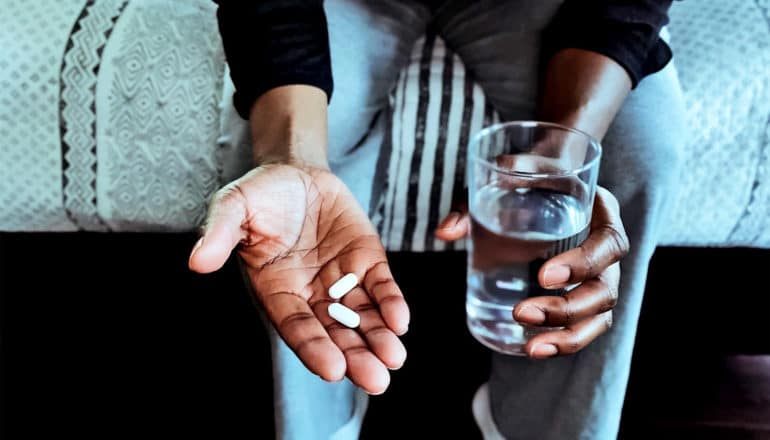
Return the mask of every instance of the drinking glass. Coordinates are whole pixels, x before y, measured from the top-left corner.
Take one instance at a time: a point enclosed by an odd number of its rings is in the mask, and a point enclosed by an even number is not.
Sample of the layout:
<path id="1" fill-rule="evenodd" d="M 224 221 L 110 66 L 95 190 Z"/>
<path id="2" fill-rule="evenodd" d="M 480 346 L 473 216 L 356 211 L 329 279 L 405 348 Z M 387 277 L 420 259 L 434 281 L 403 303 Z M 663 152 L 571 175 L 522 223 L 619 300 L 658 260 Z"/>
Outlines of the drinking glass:
<path id="1" fill-rule="evenodd" d="M 538 276 L 541 266 L 549 258 L 579 245 L 588 235 L 601 154 L 601 143 L 584 132 L 556 124 L 536 121 L 513 121 L 487 127 L 474 136 L 468 148 L 468 195 L 471 230 L 468 245 L 468 262 L 466 308 L 467 324 L 472 335 L 485 346 L 503 354 L 524 355 L 523 347 L 532 336 L 554 328 L 524 326 L 513 320 L 512 309 L 519 302 L 532 296 L 561 295 L 568 289 L 548 290 L 539 285 Z"/>

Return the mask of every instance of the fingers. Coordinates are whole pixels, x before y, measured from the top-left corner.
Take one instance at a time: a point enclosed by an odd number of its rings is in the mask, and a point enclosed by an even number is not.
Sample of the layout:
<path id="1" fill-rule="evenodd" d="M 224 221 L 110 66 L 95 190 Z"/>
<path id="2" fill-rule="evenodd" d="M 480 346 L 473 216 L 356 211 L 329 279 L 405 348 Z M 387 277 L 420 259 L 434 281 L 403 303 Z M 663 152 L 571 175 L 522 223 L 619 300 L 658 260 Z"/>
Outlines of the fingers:
<path id="1" fill-rule="evenodd" d="M 347 273 L 356 273 L 360 284 L 364 288 L 372 302 L 376 304 L 382 317 L 389 328 L 398 335 L 402 335 L 407 331 L 410 317 L 408 306 L 400 289 L 394 279 L 387 263 L 385 252 L 380 243 L 378 241 L 369 243 L 366 247 L 362 245 L 350 251 L 341 253 L 337 259 L 330 262 L 322 271 L 319 276 L 326 289 Z"/>
<path id="2" fill-rule="evenodd" d="M 581 350 L 599 336 L 608 330 L 612 325 L 612 312 L 609 311 L 556 331 L 541 334 L 531 339 L 525 346 L 525 351 L 530 357 L 538 359 L 548 358 L 558 355 L 566 355 L 573 354 Z"/>
<path id="3" fill-rule="evenodd" d="M 373 302 L 379 306 L 379 310 L 385 322 L 390 329 L 398 335 L 402 335 L 407 332 L 410 318 L 410 314 L 408 306 L 400 289 L 394 279 L 386 262 L 382 262 L 377 264 L 367 272 L 363 282 L 366 291 Z"/>
<path id="4" fill-rule="evenodd" d="M 531 154 L 522 153 L 518 154 L 503 154 L 496 157 L 496 163 L 498 167 L 513 171 L 525 173 L 553 173 L 564 169 L 564 166 L 559 163 L 559 158 L 553 158 L 544 156 L 537 154 Z"/>
<path id="5" fill-rule="evenodd" d="M 367 294 L 361 286 L 355 288 L 341 299 L 342 303 L 358 313 L 362 319 L 358 330 L 370 348 L 387 367 L 393 369 L 399 368 L 404 362 L 406 355 L 403 345 L 392 329 L 384 319 L 386 315 L 405 330 L 408 326 L 409 314 L 408 308 L 400 291 L 392 280 L 386 263 L 376 265 L 369 272 L 378 271 L 375 273 L 359 276 L 364 278 L 364 285 L 368 285 L 379 292 L 381 301 L 387 311 L 382 310 L 376 306 L 380 302 L 372 302 L 372 293 Z M 332 285 L 346 273 L 354 273 L 343 257 L 326 265 L 319 275 L 319 279 L 323 287 L 323 295 L 316 296 L 311 301 L 315 302 L 317 297 L 325 301 L 330 299 L 327 293 L 328 287 Z M 319 315 L 322 319 L 328 312 L 322 309 L 323 313 Z M 380 286 L 376 286 L 377 279 L 383 281 Z M 386 290 L 390 284 L 396 290 Z M 328 307 L 328 301 L 324 308 Z"/>
<path id="6" fill-rule="evenodd" d="M 455 241 L 466 237 L 470 231 L 470 219 L 468 213 L 452 212 L 441 222 L 435 232 L 436 237 L 442 240 L 449 241 Z"/>
<path id="7" fill-rule="evenodd" d="M 397 369 L 402 366 L 406 358 L 406 351 L 403 344 L 393 331 L 386 326 L 379 312 L 362 288 L 357 287 L 341 300 L 342 304 L 354 311 L 360 316 L 360 326 L 356 329 L 349 329 L 329 316 L 328 307 L 333 301 L 327 298 L 315 298 L 311 300 L 312 307 L 319 319 L 335 341 L 337 336 L 341 333 L 350 332 L 359 336 L 358 342 L 369 351 L 386 367 L 390 369 Z M 345 340 L 349 342 L 353 335 L 346 335 Z M 346 347 L 340 346 L 345 352 Z"/>
<path id="8" fill-rule="evenodd" d="M 401 293 L 391 275 L 386 262 L 376 264 L 364 274 L 362 269 L 354 270 L 356 253 L 359 257 L 372 250 L 360 249 L 359 252 L 343 253 L 339 258 L 328 263 L 320 272 L 314 289 L 317 293 L 311 299 L 314 311 L 332 339 L 344 353 L 347 365 L 347 374 L 351 381 L 371 394 L 379 394 L 385 391 L 390 381 L 389 369 L 399 369 L 406 359 L 406 350 L 394 331 L 405 331 L 409 321 L 409 311 Z M 339 323 L 328 315 L 328 306 L 333 302 L 328 295 L 328 288 L 347 273 L 356 273 L 363 282 L 340 299 L 343 304 L 359 314 L 361 320 L 358 329 L 350 329 Z"/>
<path id="9" fill-rule="evenodd" d="M 385 327 L 381 318 L 372 316 L 377 313 L 360 287 L 343 297 L 343 304 L 357 312 L 361 318 L 361 323 L 358 329 L 351 329 L 331 318 L 328 312 L 328 307 L 333 301 L 324 294 L 318 294 L 311 298 L 312 309 L 318 319 L 333 342 L 343 354 L 346 367 L 345 373 L 352 382 L 370 394 L 382 394 L 387 388 L 390 381 L 390 376 L 386 362 L 382 359 L 387 359 L 392 368 L 396 368 L 402 364 L 405 357 L 405 350 L 396 336 Z M 393 340 L 388 340 L 387 332 L 395 339 L 402 354 L 400 359 L 397 359 L 398 351 L 393 349 Z M 349 296 L 358 296 L 366 299 L 349 300 Z"/>
<path id="10" fill-rule="evenodd" d="M 228 259 L 231 252 L 245 236 L 241 225 L 246 221 L 246 202 L 240 194 L 227 187 L 219 191 L 212 201 L 207 218 L 204 224 L 203 235 L 196 244 L 191 253 L 188 264 L 191 270 L 201 273 L 208 273 L 220 269 Z"/>
<path id="11" fill-rule="evenodd" d="M 344 372 L 352 382 L 371 394 L 380 394 L 386 390 L 390 381 L 390 376 L 386 366 L 372 351 L 367 343 L 358 331 L 349 328 L 339 323 L 328 315 L 328 306 L 332 301 L 326 298 L 318 298 L 311 301 L 313 305 L 313 311 L 331 339 L 344 356 L 346 368 Z M 362 315 L 360 329 L 374 327 L 369 320 L 369 316 Z"/>
<path id="12" fill-rule="evenodd" d="M 371 350 L 389 369 L 399 369 L 406 360 L 406 350 L 403 344 L 396 334 L 386 325 L 380 313 L 364 290 L 359 287 L 342 299 L 343 304 L 358 313 L 361 318 L 359 331 L 363 336 Z"/>
<path id="13" fill-rule="evenodd" d="M 611 194 L 602 188 L 598 188 L 595 201 L 589 237 L 578 247 L 556 256 L 547 261 L 539 271 L 539 282 L 545 288 L 560 289 L 573 284 L 582 283 L 562 296 L 546 296 L 530 298 L 516 305 L 513 313 L 514 319 L 526 325 L 564 327 L 560 330 L 545 332 L 531 339 L 524 348 L 531 358 L 542 358 L 571 354 L 581 350 L 612 326 L 612 308 L 617 304 L 620 275 L 620 266 L 618 262 L 629 250 L 628 240 L 621 221 L 617 202 Z"/>
<path id="14" fill-rule="evenodd" d="M 328 333 L 343 353 L 347 366 L 347 376 L 353 383 L 370 394 L 377 395 L 384 393 L 390 382 L 390 374 L 382 362 L 374 355 L 358 333 L 335 322 L 330 324 L 327 328 Z"/>
<path id="15" fill-rule="evenodd" d="M 598 187 L 594 206 L 590 235 L 582 244 L 575 248 L 554 257 L 547 261 L 539 271 L 539 282 L 544 288 L 554 289 L 581 282 L 595 277 L 612 264 L 618 261 L 629 252 L 629 242 L 620 218 L 618 204 L 614 197 L 606 190 Z"/>
<path id="16" fill-rule="evenodd" d="M 517 304 L 514 309 L 513 314 L 515 320 L 523 324 L 539 326 L 569 326 L 610 310 L 617 304 L 620 275 L 619 263 L 615 263 L 600 275 L 584 282 L 579 286 L 561 296 L 543 296 L 529 298 Z"/>
<path id="17" fill-rule="evenodd" d="M 346 370 L 346 359 L 338 345 L 333 342 L 326 330 L 311 309 L 305 297 L 293 292 L 276 292 L 261 296 L 262 303 L 268 316 L 274 324 L 276 329 L 287 344 L 297 355 L 309 370 L 328 381 L 338 381 L 344 377 Z"/>

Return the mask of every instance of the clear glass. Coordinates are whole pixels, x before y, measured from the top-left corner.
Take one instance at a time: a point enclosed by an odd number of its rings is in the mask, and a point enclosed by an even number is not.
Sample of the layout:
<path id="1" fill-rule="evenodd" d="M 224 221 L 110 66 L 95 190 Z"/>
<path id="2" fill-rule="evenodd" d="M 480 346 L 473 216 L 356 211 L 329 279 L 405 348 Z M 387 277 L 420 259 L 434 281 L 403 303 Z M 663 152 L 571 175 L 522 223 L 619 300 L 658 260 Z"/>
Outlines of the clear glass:
<path id="1" fill-rule="evenodd" d="M 475 135 L 468 148 L 468 196 L 471 219 L 471 232 L 468 244 L 468 266 L 466 308 L 467 324 L 472 335 L 484 345 L 497 352 L 522 356 L 524 346 L 531 337 L 550 328 L 522 326 L 513 319 L 512 310 L 517 303 L 528 297 L 563 294 L 565 290 L 546 290 L 539 285 L 538 274 L 542 265 L 548 258 L 577 246 L 587 237 L 598 174 L 601 151 L 601 144 L 586 133 L 556 124 L 531 121 L 514 121 L 488 127 Z"/>

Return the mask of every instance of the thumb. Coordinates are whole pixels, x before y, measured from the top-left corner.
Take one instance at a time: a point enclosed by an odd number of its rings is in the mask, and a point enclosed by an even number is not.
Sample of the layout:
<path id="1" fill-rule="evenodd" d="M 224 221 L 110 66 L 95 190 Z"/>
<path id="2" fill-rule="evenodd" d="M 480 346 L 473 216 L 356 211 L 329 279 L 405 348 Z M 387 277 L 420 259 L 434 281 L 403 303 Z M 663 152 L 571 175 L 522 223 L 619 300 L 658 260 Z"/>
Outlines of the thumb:
<path id="1" fill-rule="evenodd" d="M 469 217 L 467 212 L 451 212 L 438 226 L 435 232 L 436 237 L 442 240 L 449 241 L 455 241 L 463 238 L 467 236 L 470 230 L 470 224 Z"/>
<path id="2" fill-rule="evenodd" d="M 245 236 L 242 226 L 246 219 L 246 212 L 245 201 L 238 197 L 236 193 L 228 193 L 222 197 L 215 197 L 211 206 L 203 228 L 203 235 L 194 246 L 189 259 L 188 265 L 191 270 L 200 273 L 209 273 L 220 269 L 228 259 L 231 252 Z"/>

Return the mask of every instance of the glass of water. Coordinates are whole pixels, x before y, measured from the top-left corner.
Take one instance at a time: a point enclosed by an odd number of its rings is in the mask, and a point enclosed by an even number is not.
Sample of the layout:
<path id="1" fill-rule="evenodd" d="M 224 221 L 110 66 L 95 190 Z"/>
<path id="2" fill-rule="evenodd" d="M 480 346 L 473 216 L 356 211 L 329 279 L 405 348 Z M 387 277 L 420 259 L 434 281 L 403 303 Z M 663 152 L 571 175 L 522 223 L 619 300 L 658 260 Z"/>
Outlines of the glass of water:
<path id="1" fill-rule="evenodd" d="M 512 310 L 517 303 L 529 297 L 564 294 L 564 290 L 547 290 L 539 285 L 538 274 L 543 263 L 551 257 L 577 246 L 588 236 L 601 152 L 601 144 L 586 133 L 556 124 L 531 121 L 514 121 L 488 127 L 475 135 L 468 148 L 468 183 L 471 232 L 469 241 L 466 307 L 467 324 L 472 335 L 484 345 L 497 352 L 514 355 L 524 355 L 523 347 L 530 338 L 552 328 L 523 326 L 513 319 Z"/>

